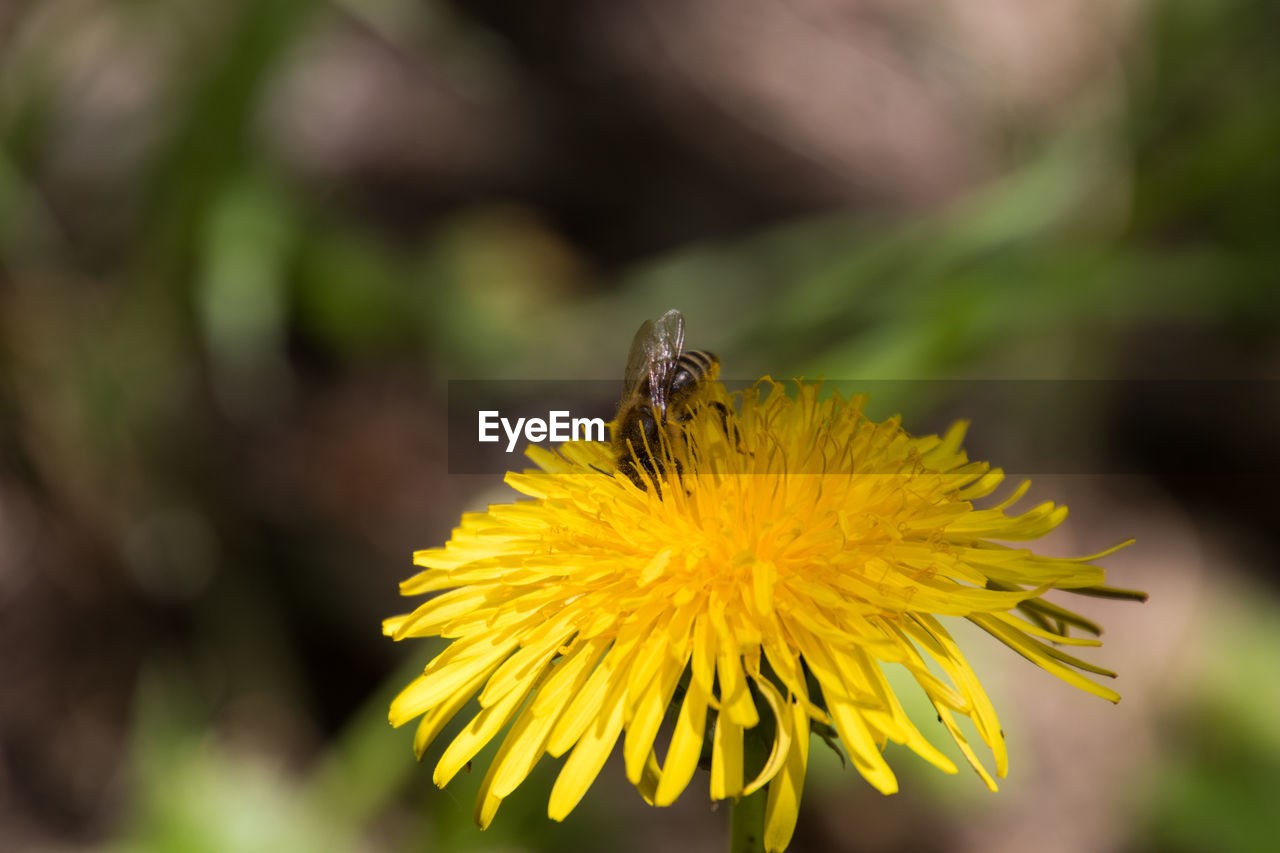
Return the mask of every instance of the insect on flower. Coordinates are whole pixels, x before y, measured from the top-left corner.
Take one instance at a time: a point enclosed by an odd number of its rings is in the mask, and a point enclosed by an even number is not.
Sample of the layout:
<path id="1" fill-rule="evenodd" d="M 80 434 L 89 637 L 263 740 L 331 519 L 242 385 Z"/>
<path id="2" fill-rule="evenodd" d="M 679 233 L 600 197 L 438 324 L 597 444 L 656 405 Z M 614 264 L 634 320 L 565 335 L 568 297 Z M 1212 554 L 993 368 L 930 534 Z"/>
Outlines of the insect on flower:
<path id="1" fill-rule="evenodd" d="M 1101 645 L 1094 637 L 1068 635 L 1069 625 L 1097 634 L 1094 623 L 1043 596 L 1052 590 L 1138 599 L 1143 594 L 1107 587 L 1097 560 L 1128 542 L 1091 557 L 1051 557 L 1001 543 L 1037 540 L 1063 522 L 1067 510 L 1050 502 L 1014 512 L 1027 483 L 998 503 L 988 499 L 1004 481 L 1002 471 L 969 459 L 961 447 L 966 424 L 958 423 L 942 436 L 911 436 L 896 418 L 875 422 L 864 414 L 866 396 L 821 395 L 817 384 L 782 385 L 767 378 L 732 395 L 716 379 L 714 358 L 683 351 L 683 318 L 672 311 L 640 330 L 631 353 L 616 442 L 569 441 L 554 451 L 532 446 L 526 451 L 538 468 L 505 476 L 526 499 L 463 515 L 446 546 L 416 552 L 420 572 L 400 585 L 404 596 L 430 596 L 412 612 L 385 620 L 384 631 L 396 639 L 441 636 L 450 642 L 394 700 L 389 715 L 394 726 L 418 719 L 414 747 L 420 758 L 456 714 L 469 718 L 436 760 L 434 781 L 443 787 L 492 740 L 502 738 L 481 785 L 474 818 L 483 828 L 544 756 L 563 759 L 550 795 L 548 815 L 562 821 L 579 803 L 620 741 L 625 775 L 653 805 L 668 806 L 686 789 L 708 753 L 710 798 L 737 799 L 765 790 L 764 848 L 783 851 L 795 826 L 813 732 L 836 744 L 873 788 L 890 795 L 899 784 L 882 751 L 888 742 L 899 743 L 947 773 L 958 770 L 907 714 L 886 674 L 904 670 L 930 700 L 941 728 L 988 787 L 1005 774 L 1009 761 L 995 709 L 945 621 L 965 619 L 1035 664 L 1080 689 L 1116 702 L 1119 694 L 1083 674 L 1113 675 L 1059 648 Z M 966 717 L 995 762 L 989 770 L 959 726 Z M 753 759 L 751 738 L 767 740 L 766 755 Z M 669 738 L 658 734 L 671 717 Z"/>
<path id="2" fill-rule="evenodd" d="M 613 449 L 617 459 L 617 468 L 641 488 L 647 487 L 639 469 L 648 473 L 648 481 L 656 483 L 664 468 L 663 456 L 670 456 L 670 444 L 684 441 L 681 425 L 691 420 L 695 404 L 718 376 L 720 364 L 718 357 L 705 350 L 684 351 L 685 319 L 678 310 L 671 309 L 656 321 L 645 321 L 635 335 L 626 364 L 623 391 L 615 421 Z M 724 404 L 714 403 L 721 411 Z"/>

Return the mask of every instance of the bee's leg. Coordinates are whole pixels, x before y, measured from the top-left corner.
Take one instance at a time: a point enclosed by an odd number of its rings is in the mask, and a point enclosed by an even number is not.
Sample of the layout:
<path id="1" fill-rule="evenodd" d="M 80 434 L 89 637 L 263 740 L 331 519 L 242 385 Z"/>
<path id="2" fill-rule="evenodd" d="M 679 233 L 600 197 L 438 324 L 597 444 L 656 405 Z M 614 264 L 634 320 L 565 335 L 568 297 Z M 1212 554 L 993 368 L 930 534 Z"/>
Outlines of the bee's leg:
<path id="1" fill-rule="evenodd" d="M 647 490 L 650 484 L 641 474 L 639 469 L 643 469 L 648 474 L 652 484 L 658 495 L 661 499 L 661 488 L 660 479 L 661 469 L 653 456 L 647 453 L 642 452 L 638 454 L 627 454 L 619 460 L 618 470 L 624 474 L 640 489 Z"/>
<path id="2" fill-rule="evenodd" d="M 745 452 L 740 433 L 736 426 L 731 421 L 729 408 L 724 404 L 718 401 L 712 401 L 707 404 L 709 409 L 713 409 L 718 412 L 722 428 L 726 438 L 734 444 L 737 450 Z"/>
<path id="3" fill-rule="evenodd" d="M 636 469 L 636 461 L 634 457 L 630 455 L 624 455 L 619 461 L 618 466 L 618 470 L 634 483 L 638 488 L 645 489 L 646 485 Z"/>
<path id="4" fill-rule="evenodd" d="M 662 484 L 661 479 L 663 472 L 663 467 L 653 455 L 647 455 L 641 460 L 643 466 L 651 478 L 656 495 L 660 500 L 662 497 Z M 677 464 L 677 472 L 678 470 L 678 461 Z"/>
<path id="5" fill-rule="evenodd" d="M 727 406 L 721 402 L 713 400 L 707 404 L 708 408 L 716 411 L 719 415 L 722 426 L 727 436 L 733 430 L 729 422 L 729 410 Z"/>

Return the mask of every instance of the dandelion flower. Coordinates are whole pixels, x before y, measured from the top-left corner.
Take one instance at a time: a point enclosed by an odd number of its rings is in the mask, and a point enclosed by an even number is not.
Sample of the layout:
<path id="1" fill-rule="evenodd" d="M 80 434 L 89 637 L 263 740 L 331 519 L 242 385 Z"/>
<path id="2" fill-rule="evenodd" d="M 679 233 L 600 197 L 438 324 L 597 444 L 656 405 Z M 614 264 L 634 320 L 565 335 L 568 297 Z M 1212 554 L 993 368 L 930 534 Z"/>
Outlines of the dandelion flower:
<path id="1" fill-rule="evenodd" d="M 958 769 L 908 718 L 885 673 L 900 666 L 919 684 L 967 761 L 991 790 L 1008 767 L 1005 745 L 993 704 L 941 619 L 960 616 L 1067 683 L 1114 702 L 1119 695 L 1083 674 L 1114 675 L 1061 650 L 1059 646 L 1097 646 L 1097 639 L 1070 635 L 1071 625 L 1096 635 L 1094 623 L 1040 597 L 1051 589 L 1124 597 L 1141 595 L 1106 587 L 1095 557 L 1055 558 L 999 543 L 1039 539 L 1065 520 L 1067 509 L 1050 503 L 1011 513 L 1027 482 L 994 506 L 975 506 L 999 487 L 1003 472 L 964 455 L 962 422 L 940 436 L 912 437 L 895 418 L 876 423 L 864 415 L 865 396 L 820 398 L 817 386 L 800 384 L 794 392 L 767 379 L 733 396 L 716 382 L 717 413 L 703 409 L 682 426 L 684 440 L 664 444 L 658 483 L 638 485 L 622 473 L 606 444 L 581 441 L 527 452 L 539 469 L 506 475 L 506 483 L 530 498 L 464 515 L 445 547 L 416 553 L 421 572 L 400 585 L 404 596 L 432 596 L 411 613 L 385 620 L 384 631 L 396 639 L 439 636 L 451 641 L 393 701 L 389 718 L 396 727 L 420 717 L 413 746 L 420 757 L 454 715 L 474 709 L 436 763 L 434 781 L 442 787 L 505 730 L 481 785 L 475 816 L 482 828 L 543 756 L 564 757 L 549 799 L 549 816 L 560 821 L 579 803 L 620 739 L 626 775 L 652 805 L 670 805 L 707 764 L 711 799 L 741 798 L 766 787 L 764 847 L 784 850 L 794 830 L 813 732 L 839 747 L 871 786 L 889 795 L 899 784 L 882 751 L 888 741 L 903 745 L 946 773 Z M 958 719 L 967 717 L 994 760 L 992 773 L 963 734 Z M 750 738 L 767 732 L 767 756 L 753 763 Z"/>

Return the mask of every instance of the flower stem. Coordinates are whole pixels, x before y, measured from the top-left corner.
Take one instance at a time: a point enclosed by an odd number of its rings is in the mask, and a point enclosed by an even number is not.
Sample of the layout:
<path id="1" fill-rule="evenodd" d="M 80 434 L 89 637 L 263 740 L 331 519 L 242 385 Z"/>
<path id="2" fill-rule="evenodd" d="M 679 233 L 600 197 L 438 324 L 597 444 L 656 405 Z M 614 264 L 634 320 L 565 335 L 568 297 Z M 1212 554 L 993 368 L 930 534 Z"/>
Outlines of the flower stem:
<path id="1" fill-rule="evenodd" d="M 767 788 L 763 788 L 750 795 L 730 802 L 731 833 L 730 842 L 730 853 L 764 853 L 764 822 Z"/>
<path id="2" fill-rule="evenodd" d="M 730 839 L 730 853 L 765 853 L 764 835 L 767 794 L 768 787 L 764 786 L 752 794 L 730 801 L 731 828 Z M 744 740 L 744 765 L 748 768 L 761 768 L 767 760 L 772 743 L 771 736 L 765 734 L 762 726 L 756 726 L 746 732 Z"/>

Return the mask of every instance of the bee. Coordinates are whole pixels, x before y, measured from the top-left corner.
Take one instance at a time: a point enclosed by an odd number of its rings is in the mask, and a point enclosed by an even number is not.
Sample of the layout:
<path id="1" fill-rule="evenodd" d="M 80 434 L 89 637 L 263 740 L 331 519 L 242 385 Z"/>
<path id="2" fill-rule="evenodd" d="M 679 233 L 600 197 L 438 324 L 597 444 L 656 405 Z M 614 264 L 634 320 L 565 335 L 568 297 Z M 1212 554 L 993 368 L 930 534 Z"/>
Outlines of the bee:
<path id="1" fill-rule="evenodd" d="M 717 377 L 721 363 L 714 354 L 703 350 L 684 351 L 685 318 L 673 308 L 656 320 L 647 320 L 640 327 L 633 339 L 624 374 L 623 391 L 614 425 L 612 444 L 619 468 L 640 488 L 647 487 L 638 469 L 643 468 L 656 483 L 664 467 L 660 457 L 663 442 L 681 441 L 678 426 L 692 417 L 691 408 L 702 389 Z"/>

